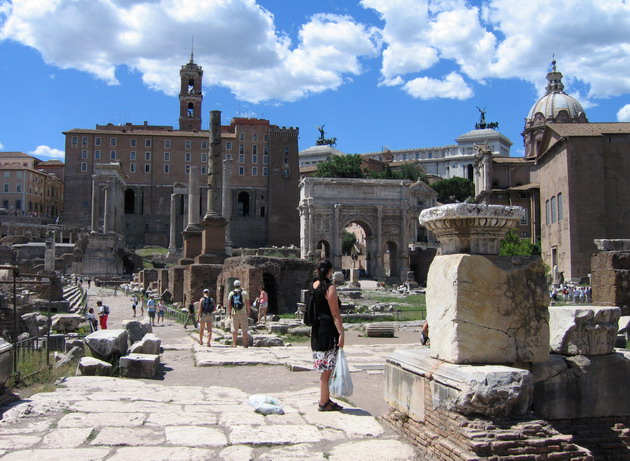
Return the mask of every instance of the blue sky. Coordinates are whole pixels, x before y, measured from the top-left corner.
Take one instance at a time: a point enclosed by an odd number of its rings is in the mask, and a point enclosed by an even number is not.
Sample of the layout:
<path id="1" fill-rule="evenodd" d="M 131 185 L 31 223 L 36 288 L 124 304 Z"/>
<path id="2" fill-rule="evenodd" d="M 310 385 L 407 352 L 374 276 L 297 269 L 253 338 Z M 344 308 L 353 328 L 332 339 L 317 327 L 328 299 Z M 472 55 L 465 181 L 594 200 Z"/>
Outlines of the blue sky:
<path id="1" fill-rule="evenodd" d="M 499 130 L 513 141 L 512 155 L 522 155 L 522 128 L 529 109 L 543 92 L 553 53 L 559 70 L 564 73 L 565 91 L 580 100 L 591 122 L 630 121 L 630 3 L 620 0 L 529 0 L 525 2 L 510 0 L 467 1 L 453 0 L 0 0 L 0 150 L 28 152 L 43 159 L 63 158 L 64 142 L 62 131 L 77 128 L 94 128 L 96 124 L 143 123 L 178 126 L 179 67 L 188 61 L 194 35 L 194 60 L 204 68 L 204 130 L 211 110 L 222 110 L 224 124 L 235 116 L 263 117 L 278 125 L 300 127 L 300 149 L 312 146 L 319 135 L 316 127 L 325 124 L 326 136 L 337 137 L 339 150 L 351 153 L 453 144 L 456 137 L 474 128 L 480 116 L 476 106 L 487 109 L 487 121 L 499 121 Z"/>

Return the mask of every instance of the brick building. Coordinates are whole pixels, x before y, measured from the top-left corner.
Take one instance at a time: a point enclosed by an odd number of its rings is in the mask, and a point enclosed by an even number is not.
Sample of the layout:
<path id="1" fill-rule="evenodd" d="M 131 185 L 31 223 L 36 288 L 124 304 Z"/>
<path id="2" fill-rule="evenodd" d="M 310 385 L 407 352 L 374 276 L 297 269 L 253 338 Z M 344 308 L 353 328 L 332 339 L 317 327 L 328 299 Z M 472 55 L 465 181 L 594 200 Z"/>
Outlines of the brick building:
<path id="1" fill-rule="evenodd" d="M 198 213 L 201 218 L 206 210 L 209 147 L 209 131 L 202 129 L 202 68 L 192 59 L 180 69 L 181 88 L 179 98 L 179 130 L 170 126 L 142 124 L 97 125 L 95 129 L 74 129 L 64 132 L 66 138 L 65 203 L 64 224 L 90 225 L 92 176 L 98 163 L 118 162 L 127 176 L 127 186 L 124 196 L 124 231 L 127 244 L 134 247 L 149 245 L 169 246 L 170 214 L 171 195 L 176 187 L 188 184 L 190 167 L 198 167 L 201 199 Z M 299 244 L 298 187 L 298 129 L 279 127 L 266 120 L 253 118 L 235 118 L 221 129 L 223 159 L 232 158 L 230 191 L 226 191 L 231 201 L 230 236 L 233 247 L 247 247 Z M 182 232 L 187 226 L 187 196 L 178 194 L 175 247 L 182 248 Z"/>
<path id="2" fill-rule="evenodd" d="M 2 180 L 2 185 L 0 191 L 0 206 L 10 214 L 31 214 L 54 219 L 62 213 L 63 207 L 63 187 L 62 176 L 58 175 L 63 172 L 63 163 L 57 160 L 45 162 L 22 152 L 0 152 L 0 176 Z"/>

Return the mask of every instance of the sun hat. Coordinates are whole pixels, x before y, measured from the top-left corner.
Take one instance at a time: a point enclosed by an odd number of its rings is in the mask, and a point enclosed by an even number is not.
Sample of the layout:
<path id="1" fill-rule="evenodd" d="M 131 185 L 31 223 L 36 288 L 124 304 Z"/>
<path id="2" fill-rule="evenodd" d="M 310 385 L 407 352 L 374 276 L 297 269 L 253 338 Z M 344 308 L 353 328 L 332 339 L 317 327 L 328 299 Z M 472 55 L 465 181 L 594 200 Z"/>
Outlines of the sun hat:
<path id="1" fill-rule="evenodd" d="M 234 283 L 234 287 L 240 287 L 241 285 L 241 284 L 240 280 L 235 280 Z"/>

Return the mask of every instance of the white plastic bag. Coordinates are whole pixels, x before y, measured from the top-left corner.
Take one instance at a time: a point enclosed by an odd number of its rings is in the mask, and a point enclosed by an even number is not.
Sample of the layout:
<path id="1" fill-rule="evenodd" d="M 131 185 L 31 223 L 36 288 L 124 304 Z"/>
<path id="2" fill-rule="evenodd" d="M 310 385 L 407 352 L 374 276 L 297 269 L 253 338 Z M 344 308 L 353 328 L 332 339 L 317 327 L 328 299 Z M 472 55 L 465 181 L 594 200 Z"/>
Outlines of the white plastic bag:
<path id="1" fill-rule="evenodd" d="M 353 386 L 352 379 L 350 375 L 349 367 L 343 349 L 338 349 L 336 364 L 329 382 L 329 389 L 331 394 L 335 397 L 348 397 L 352 395 L 353 391 Z"/>
<path id="2" fill-rule="evenodd" d="M 255 409 L 255 411 L 264 415 L 274 414 L 283 415 L 284 411 L 279 401 L 272 397 L 260 394 L 256 394 L 248 396 L 247 403 Z"/>

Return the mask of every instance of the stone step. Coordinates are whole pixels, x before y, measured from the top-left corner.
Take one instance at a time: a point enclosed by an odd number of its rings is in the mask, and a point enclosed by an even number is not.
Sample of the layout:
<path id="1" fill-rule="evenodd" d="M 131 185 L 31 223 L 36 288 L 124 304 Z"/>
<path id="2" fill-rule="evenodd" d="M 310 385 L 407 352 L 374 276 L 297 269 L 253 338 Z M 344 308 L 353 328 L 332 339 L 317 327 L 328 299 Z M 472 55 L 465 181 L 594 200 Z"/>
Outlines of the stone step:
<path id="1" fill-rule="evenodd" d="M 366 327 L 366 337 L 394 337 L 395 329 L 394 325 L 372 324 L 368 324 Z"/>

